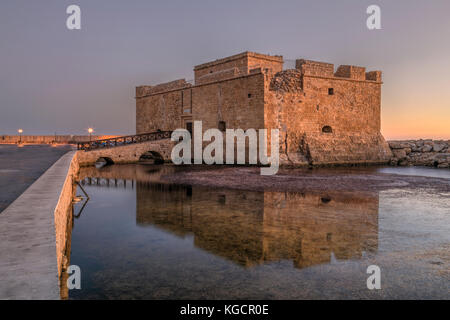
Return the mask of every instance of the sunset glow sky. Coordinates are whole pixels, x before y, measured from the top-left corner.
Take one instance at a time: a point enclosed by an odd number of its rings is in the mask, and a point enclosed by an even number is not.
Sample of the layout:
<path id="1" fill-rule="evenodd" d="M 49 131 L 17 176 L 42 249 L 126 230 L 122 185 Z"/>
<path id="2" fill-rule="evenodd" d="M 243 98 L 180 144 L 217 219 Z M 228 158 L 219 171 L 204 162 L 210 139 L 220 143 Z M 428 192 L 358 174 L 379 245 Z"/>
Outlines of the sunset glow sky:
<path id="1" fill-rule="evenodd" d="M 369 70 L 382 70 L 384 83 L 382 94 L 382 132 L 387 139 L 422 138 L 439 138 L 450 139 L 450 18 L 450 0 L 421 1 L 411 0 L 380 1 L 350 0 L 281 1 L 232 0 L 228 1 L 184 0 L 170 1 L 66 0 L 2 0 L 0 4 L 0 134 L 15 134 L 18 128 L 24 128 L 24 134 L 83 134 L 91 126 L 100 134 L 131 134 L 135 132 L 135 115 L 134 86 L 146 84 L 151 85 L 180 78 L 193 79 L 193 65 L 249 50 L 262 53 L 283 55 L 285 59 L 304 58 L 332 63 L 364 66 Z M 72 32 L 66 28 L 66 7 L 71 4 L 80 5 L 82 12 L 82 30 Z M 369 31 L 366 27 L 366 8 L 371 4 L 378 4 L 381 8 L 382 30 Z"/>

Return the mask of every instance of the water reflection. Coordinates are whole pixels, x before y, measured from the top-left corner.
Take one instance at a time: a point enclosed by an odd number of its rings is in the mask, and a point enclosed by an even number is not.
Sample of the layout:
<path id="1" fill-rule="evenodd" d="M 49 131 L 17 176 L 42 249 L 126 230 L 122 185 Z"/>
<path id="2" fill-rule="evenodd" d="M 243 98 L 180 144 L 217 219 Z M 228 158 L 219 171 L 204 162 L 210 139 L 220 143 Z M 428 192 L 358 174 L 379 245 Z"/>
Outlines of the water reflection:
<path id="1" fill-rule="evenodd" d="M 137 199 L 136 220 L 140 226 L 153 225 L 179 236 L 193 234 L 195 246 L 244 266 L 248 267 L 271 261 L 291 260 L 296 268 L 302 268 L 317 264 L 330 262 L 332 256 L 341 259 L 360 258 L 364 252 L 375 252 L 377 248 L 378 220 L 378 196 L 374 194 L 370 195 L 326 195 L 268 192 L 261 193 L 244 191 L 222 190 L 207 190 L 188 187 L 157 184 L 139 183 L 136 190 Z"/>
<path id="2" fill-rule="evenodd" d="M 163 176 L 174 172 L 199 169 L 168 166 L 119 165 L 99 169 L 83 167 L 79 174 L 80 183 L 91 197 L 81 216 L 73 221 L 71 263 L 80 266 L 82 273 L 82 290 L 70 290 L 69 297 L 75 299 L 315 299 L 439 298 L 448 297 L 450 204 L 447 196 L 428 190 L 395 189 L 378 192 L 258 192 L 165 184 Z M 373 263 L 381 267 L 384 279 L 382 291 L 366 289 L 367 267 Z M 335 170 L 345 175 L 356 173 L 361 176 L 362 170 L 347 170 Z M 77 202 L 76 210 L 83 205 Z"/>
<path id="3" fill-rule="evenodd" d="M 179 237 L 193 236 L 193 242 L 196 247 L 245 267 L 249 267 L 273 261 L 290 260 L 297 269 L 329 262 L 333 259 L 343 260 L 360 258 L 365 254 L 376 253 L 378 246 L 378 193 L 334 193 L 320 194 L 238 191 L 165 184 L 159 182 L 162 175 L 174 168 L 164 167 L 160 170 L 143 166 L 120 166 L 109 170 L 86 169 L 81 172 L 82 184 L 99 186 L 136 189 L 136 224 L 141 227 L 154 226 Z"/>

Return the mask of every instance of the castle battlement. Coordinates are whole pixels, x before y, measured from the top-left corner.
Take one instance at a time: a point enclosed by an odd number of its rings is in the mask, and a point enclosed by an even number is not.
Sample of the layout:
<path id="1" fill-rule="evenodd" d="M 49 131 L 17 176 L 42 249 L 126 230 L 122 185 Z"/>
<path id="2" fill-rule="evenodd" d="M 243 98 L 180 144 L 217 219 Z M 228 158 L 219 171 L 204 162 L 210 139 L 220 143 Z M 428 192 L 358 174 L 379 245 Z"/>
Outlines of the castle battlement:
<path id="1" fill-rule="evenodd" d="M 192 86 L 192 84 L 188 82 L 184 79 L 179 79 L 173 81 L 152 86 L 146 85 L 136 87 L 136 96 L 137 98 L 146 96 L 165 92 L 173 90 L 177 90 L 182 88 L 186 88 Z"/>
<path id="2" fill-rule="evenodd" d="M 206 84 L 229 80 L 234 78 L 243 77 L 260 73 L 268 73 L 274 75 L 282 71 L 284 62 L 283 56 L 277 55 L 266 55 L 253 52 L 244 52 L 239 54 L 224 58 L 219 59 L 201 64 L 194 67 L 195 80 L 193 84 L 184 79 L 180 79 L 173 81 L 152 86 L 144 85 L 136 88 L 136 99 L 147 96 Z M 302 59 L 297 59 L 295 62 L 295 69 L 287 69 L 290 70 L 300 70 L 300 76 L 332 78 L 345 80 L 370 81 L 381 82 L 381 71 L 376 71 L 366 72 L 365 67 L 354 66 L 350 65 L 341 65 L 334 72 L 334 64 L 324 62 Z"/>
<path id="3" fill-rule="evenodd" d="M 335 72 L 334 69 L 334 64 L 302 59 L 298 59 L 296 62 L 296 69 L 299 69 L 301 71 L 302 75 L 311 76 L 337 78 L 365 81 L 374 81 L 381 82 L 381 71 L 376 71 L 366 72 L 366 68 L 364 67 L 349 65 L 340 65 Z"/>
<path id="4" fill-rule="evenodd" d="M 211 80 L 209 81 L 216 81 L 225 78 L 224 72 L 227 71 L 229 76 L 232 71 L 235 76 L 249 75 L 251 70 L 260 68 L 264 70 L 265 69 L 271 70 L 273 72 L 280 72 L 283 68 L 283 56 L 275 56 L 260 54 L 252 52 L 244 52 L 239 54 L 224 58 L 198 65 L 194 67 L 195 80 L 195 84 L 205 83 L 206 78 Z"/>
<path id="5" fill-rule="evenodd" d="M 290 164 L 375 163 L 387 162 L 391 156 L 389 147 L 380 133 L 381 121 L 381 71 L 366 72 L 366 68 L 352 65 L 341 65 L 335 70 L 334 64 L 304 59 L 296 59 L 295 69 L 283 70 L 284 57 L 247 52 L 194 66 L 195 83 L 191 84 L 184 79 L 177 80 L 153 86 L 141 86 L 136 88 L 136 130 L 138 134 L 157 130 L 168 131 L 183 128 L 190 130 L 194 121 L 199 120 L 203 122 L 203 131 L 211 128 L 228 129 L 280 129 L 281 160 Z"/>

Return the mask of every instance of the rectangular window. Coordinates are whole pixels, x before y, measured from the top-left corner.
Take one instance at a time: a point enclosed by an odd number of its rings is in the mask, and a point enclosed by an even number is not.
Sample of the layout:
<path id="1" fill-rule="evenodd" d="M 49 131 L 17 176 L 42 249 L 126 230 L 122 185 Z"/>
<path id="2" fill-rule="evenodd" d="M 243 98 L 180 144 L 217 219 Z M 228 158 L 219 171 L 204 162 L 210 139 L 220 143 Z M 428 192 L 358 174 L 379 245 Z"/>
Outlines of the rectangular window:
<path id="1" fill-rule="evenodd" d="M 187 131 L 189 131 L 192 136 L 193 129 L 192 124 L 192 122 L 188 122 L 187 121 L 186 126 Z"/>
<path id="2" fill-rule="evenodd" d="M 329 96 L 330 95 L 334 95 L 334 88 L 329 88 L 328 91 Z"/>
<path id="3" fill-rule="evenodd" d="M 219 121 L 218 128 L 220 131 L 226 131 L 226 122 L 224 121 Z"/>

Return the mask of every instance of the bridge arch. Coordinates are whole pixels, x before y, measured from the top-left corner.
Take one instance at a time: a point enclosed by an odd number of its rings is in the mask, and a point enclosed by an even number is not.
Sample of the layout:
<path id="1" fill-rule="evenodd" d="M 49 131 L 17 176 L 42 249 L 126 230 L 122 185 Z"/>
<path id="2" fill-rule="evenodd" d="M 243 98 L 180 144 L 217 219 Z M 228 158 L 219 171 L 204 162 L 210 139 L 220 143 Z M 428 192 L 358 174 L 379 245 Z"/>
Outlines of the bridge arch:
<path id="1" fill-rule="evenodd" d="M 152 164 L 160 164 L 164 163 L 164 159 L 162 155 L 159 152 L 155 151 L 147 151 L 141 155 L 139 159 L 139 163 Z"/>
<path id="2" fill-rule="evenodd" d="M 98 169 L 99 168 L 103 167 L 107 165 L 111 165 L 115 163 L 114 162 L 111 158 L 107 157 L 100 157 L 95 161 L 95 165 Z"/>

